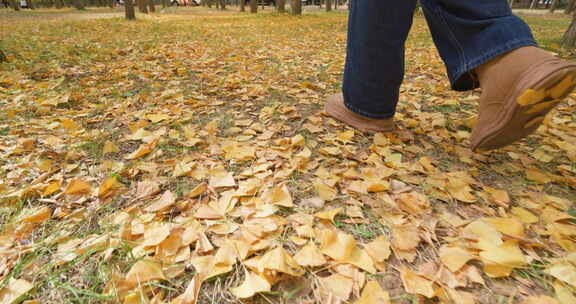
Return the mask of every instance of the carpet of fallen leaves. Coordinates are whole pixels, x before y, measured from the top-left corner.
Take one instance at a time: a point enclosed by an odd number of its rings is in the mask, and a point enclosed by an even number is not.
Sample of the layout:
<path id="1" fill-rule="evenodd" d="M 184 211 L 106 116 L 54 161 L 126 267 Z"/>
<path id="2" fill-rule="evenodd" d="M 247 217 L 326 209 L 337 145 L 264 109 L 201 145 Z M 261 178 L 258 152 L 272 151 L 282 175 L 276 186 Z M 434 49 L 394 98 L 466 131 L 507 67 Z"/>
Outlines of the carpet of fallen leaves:
<path id="1" fill-rule="evenodd" d="M 196 8 L 149 16 L 131 23 L 119 18 L 90 20 L 85 13 L 38 12 L 19 17 L 14 13 L 1 12 L 0 32 L 10 63 L 0 64 L 0 303 L 174 303 L 464 303 L 576 303 L 576 220 L 573 206 L 576 199 L 576 99 L 562 103 L 535 136 L 502 150 L 484 154 L 473 154 L 468 147 L 479 92 L 456 93 L 449 90 L 442 64 L 434 49 L 423 18 L 418 16 L 408 44 L 406 80 L 397 117 L 400 132 L 365 136 L 323 115 L 324 98 L 339 90 L 345 51 L 346 13 L 314 13 L 299 18 L 269 14 L 254 16 Z M 570 19 L 566 17 L 531 17 L 538 38 L 552 48 Z"/>

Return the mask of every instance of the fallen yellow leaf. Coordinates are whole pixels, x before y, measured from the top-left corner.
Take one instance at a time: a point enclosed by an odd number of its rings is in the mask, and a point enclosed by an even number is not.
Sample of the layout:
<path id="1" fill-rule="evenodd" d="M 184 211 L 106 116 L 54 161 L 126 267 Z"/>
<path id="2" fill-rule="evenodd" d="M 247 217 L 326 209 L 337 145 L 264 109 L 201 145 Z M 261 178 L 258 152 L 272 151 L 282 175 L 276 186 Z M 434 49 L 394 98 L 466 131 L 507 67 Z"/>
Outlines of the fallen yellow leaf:
<path id="1" fill-rule="evenodd" d="M 6 286 L 0 290 L 0 303 L 4 303 L 9 304 L 17 303 L 16 300 L 27 293 L 33 288 L 33 284 L 23 279 L 18 279 L 10 278 Z"/>
<path id="2" fill-rule="evenodd" d="M 132 286 L 141 285 L 149 281 L 156 280 L 164 280 L 166 279 L 158 262 L 149 260 L 140 260 L 133 265 L 130 270 L 126 276 L 126 281 Z"/>
<path id="3" fill-rule="evenodd" d="M 326 259 L 324 257 L 318 248 L 314 244 L 313 242 L 310 242 L 305 246 L 294 256 L 294 260 L 300 265 L 306 267 L 318 267 L 323 265 L 327 263 Z"/>
<path id="4" fill-rule="evenodd" d="M 380 284 L 376 281 L 370 281 L 366 283 L 366 284 L 359 299 L 354 304 L 390 304 L 389 294 L 381 288 Z"/>
<path id="5" fill-rule="evenodd" d="M 405 290 L 409 293 L 421 295 L 431 299 L 435 294 L 434 289 L 433 282 L 419 275 L 413 271 L 403 266 L 400 270 L 400 274 L 403 285 Z"/>
<path id="6" fill-rule="evenodd" d="M 459 270 L 469 261 L 475 257 L 466 250 L 459 247 L 444 246 L 439 249 L 439 257 L 442 262 L 450 271 L 455 272 Z"/>
<path id="7" fill-rule="evenodd" d="M 246 270 L 246 277 L 244 282 L 239 286 L 235 288 L 231 288 L 230 290 L 233 295 L 241 299 L 244 299 L 252 297 L 256 294 L 260 292 L 267 292 L 271 290 L 271 286 L 269 282 L 265 279 L 254 273 Z"/>
<path id="8" fill-rule="evenodd" d="M 91 186 L 90 184 L 79 179 L 73 179 L 67 186 L 65 191 L 64 192 L 65 194 L 74 195 L 87 194 L 91 192 Z"/>
<path id="9" fill-rule="evenodd" d="M 333 223 L 336 215 L 341 212 L 342 208 L 337 208 L 326 211 L 318 212 L 313 215 L 316 217 L 322 219 L 327 220 Z"/>

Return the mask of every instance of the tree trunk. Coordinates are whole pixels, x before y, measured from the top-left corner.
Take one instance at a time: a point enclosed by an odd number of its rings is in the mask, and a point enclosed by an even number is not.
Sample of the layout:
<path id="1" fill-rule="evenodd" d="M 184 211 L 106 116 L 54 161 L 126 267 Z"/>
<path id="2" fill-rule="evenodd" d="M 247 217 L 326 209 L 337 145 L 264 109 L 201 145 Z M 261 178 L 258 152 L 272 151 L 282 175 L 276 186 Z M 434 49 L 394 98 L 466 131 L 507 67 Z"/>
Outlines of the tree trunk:
<path id="1" fill-rule="evenodd" d="M 11 0 L 11 4 L 13 9 L 16 11 L 20 11 L 20 5 L 19 0 Z"/>
<path id="2" fill-rule="evenodd" d="M 565 48 L 569 49 L 573 49 L 576 45 L 576 14 L 574 14 L 573 17 L 572 21 L 568 29 L 565 33 L 562 39 L 562 46 Z"/>
<path id="3" fill-rule="evenodd" d="M 4 62 L 8 62 L 8 60 L 6 56 L 0 48 L 0 63 Z"/>
<path id="4" fill-rule="evenodd" d="M 326 10 L 327 12 L 332 11 L 332 0 L 326 0 L 325 6 L 326 4 Z"/>
<path id="5" fill-rule="evenodd" d="M 250 0 L 250 12 L 253 13 L 257 13 L 258 9 L 257 2 L 256 0 Z"/>
<path id="6" fill-rule="evenodd" d="M 226 0 L 219 0 L 220 4 L 220 8 L 221 10 L 225 10 L 226 8 Z"/>
<path id="7" fill-rule="evenodd" d="M 287 10 L 285 8 L 286 0 L 278 0 L 276 2 L 277 10 L 279 13 L 283 13 Z"/>
<path id="8" fill-rule="evenodd" d="M 126 20 L 134 20 L 136 19 L 135 14 L 134 4 L 133 0 L 124 0 Z"/>
<path id="9" fill-rule="evenodd" d="M 156 12 L 154 0 L 147 0 L 148 6 L 148 8 L 149 12 L 154 13 Z"/>
<path id="10" fill-rule="evenodd" d="M 554 13 L 558 5 L 559 1 L 557 0 L 552 0 L 552 3 L 551 3 L 549 12 L 552 13 Z"/>
<path id="11" fill-rule="evenodd" d="M 148 13 L 147 4 L 147 0 L 136 0 L 139 10 L 140 13 L 144 13 L 146 14 Z"/>
<path id="12" fill-rule="evenodd" d="M 576 3 L 576 0 L 569 0 L 569 1 L 566 7 L 564 12 L 565 14 L 569 14 L 573 12 L 574 11 L 574 7 Z"/>
<path id="13" fill-rule="evenodd" d="M 61 9 L 63 6 L 64 5 L 62 0 L 56 0 L 55 2 L 55 6 L 57 9 Z"/>
<path id="14" fill-rule="evenodd" d="M 35 8 L 32 0 L 27 0 L 27 4 L 29 9 L 33 9 Z"/>
<path id="15" fill-rule="evenodd" d="M 240 10 L 241 12 L 245 12 L 245 0 L 240 0 Z"/>
<path id="16" fill-rule="evenodd" d="M 293 15 L 301 15 L 302 13 L 302 2 L 299 0 L 291 0 L 291 4 L 292 12 Z"/>
<path id="17" fill-rule="evenodd" d="M 79 10 L 85 10 L 85 5 L 84 0 L 74 0 L 73 3 L 75 8 Z"/>

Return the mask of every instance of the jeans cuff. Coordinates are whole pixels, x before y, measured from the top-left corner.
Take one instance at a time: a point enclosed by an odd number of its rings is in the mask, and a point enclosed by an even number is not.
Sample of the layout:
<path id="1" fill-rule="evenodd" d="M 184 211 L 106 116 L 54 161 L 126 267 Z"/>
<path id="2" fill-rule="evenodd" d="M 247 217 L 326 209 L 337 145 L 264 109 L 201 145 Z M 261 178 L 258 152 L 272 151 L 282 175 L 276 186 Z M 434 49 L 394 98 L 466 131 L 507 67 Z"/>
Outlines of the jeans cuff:
<path id="1" fill-rule="evenodd" d="M 344 105 L 351 111 L 358 115 L 373 119 L 388 119 L 393 117 L 395 113 L 389 114 L 375 114 L 364 111 L 353 106 L 349 103 L 344 101 Z"/>
<path id="2" fill-rule="evenodd" d="M 458 69 L 450 78 L 452 89 L 458 91 L 466 91 L 478 88 L 480 85 L 479 81 L 472 76 L 473 70 L 479 66 L 501 55 L 521 47 L 530 46 L 539 46 L 533 39 L 523 39 L 521 40 L 517 40 L 511 41 L 504 45 L 504 46 L 489 50 L 480 56 L 468 61 L 465 65 L 458 68 Z"/>

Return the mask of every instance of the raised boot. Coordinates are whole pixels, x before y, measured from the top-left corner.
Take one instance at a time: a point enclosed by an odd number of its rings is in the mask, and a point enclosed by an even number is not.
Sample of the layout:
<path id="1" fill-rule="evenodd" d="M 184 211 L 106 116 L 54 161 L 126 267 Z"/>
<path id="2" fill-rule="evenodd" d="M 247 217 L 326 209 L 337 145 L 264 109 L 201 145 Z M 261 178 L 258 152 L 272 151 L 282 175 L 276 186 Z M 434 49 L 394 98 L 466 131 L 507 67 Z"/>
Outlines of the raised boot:
<path id="1" fill-rule="evenodd" d="M 325 107 L 325 112 L 330 116 L 362 132 L 369 133 L 390 132 L 395 130 L 393 118 L 385 119 L 375 119 L 364 117 L 353 112 L 346 107 L 344 103 L 344 99 L 342 94 L 336 94 L 328 97 Z"/>
<path id="2" fill-rule="evenodd" d="M 548 113 L 563 100 L 569 96 L 576 86 L 576 64 L 569 63 L 551 55 L 547 52 L 536 47 L 522 47 L 498 57 L 484 64 L 476 69 L 482 91 L 479 109 L 479 119 L 473 130 L 471 137 L 472 150 L 479 152 L 495 149 L 506 146 L 533 133 L 541 124 Z"/>

